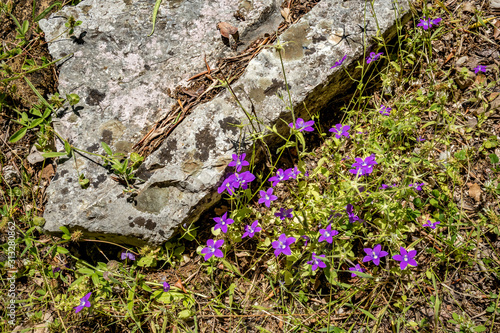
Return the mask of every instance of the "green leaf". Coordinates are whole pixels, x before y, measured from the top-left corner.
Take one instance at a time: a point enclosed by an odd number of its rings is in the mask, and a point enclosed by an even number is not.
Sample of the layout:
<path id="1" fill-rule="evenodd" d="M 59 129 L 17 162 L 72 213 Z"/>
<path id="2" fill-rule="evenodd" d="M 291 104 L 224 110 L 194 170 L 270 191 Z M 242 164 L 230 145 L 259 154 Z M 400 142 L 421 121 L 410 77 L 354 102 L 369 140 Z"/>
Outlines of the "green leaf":
<path id="1" fill-rule="evenodd" d="M 23 127 L 12 135 L 9 139 L 10 144 L 11 143 L 14 143 L 18 141 L 23 138 L 26 133 L 28 128 L 27 127 Z"/>
<path id="2" fill-rule="evenodd" d="M 155 27 L 156 19 L 159 9 L 160 6 L 162 2 L 162 0 L 156 0 L 156 1 L 153 12 L 152 19 L 152 23 L 153 27 L 151 32 L 149 36 L 148 34 L 148 37 L 152 35 L 154 33 Z"/>
<path id="3" fill-rule="evenodd" d="M 86 267 L 82 267 L 78 269 L 78 273 L 79 272 L 82 274 L 86 275 L 90 275 L 94 274 L 94 270 L 91 269 Z"/>
<path id="4" fill-rule="evenodd" d="M 54 111 L 53 106 L 49 103 L 46 100 L 38 91 L 28 79 L 25 75 L 24 78 L 27 83 L 43 104 L 50 108 L 53 112 Z M 27 74 L 26 72 L 25 74 Z"/>
<path id="5" fill-rule="evenodd" d="M 365 314 L 367 316 L 373 320 L 376 320 L 376 317 L 374 315 L 367 311 L 363 309 L 359 308 L 359 310 Z"/>
<path id="6" fill-rule="evenodd" d="M 64 147 L 65 151 L 68 156 L 71 155 L 72 149 L 72 148 L 68 141 L 64 141 Z"/>
<path id="7" fill-rule="evenodd" d="M 26 19 L 23 23 L 21 32 L 23 36 L 24 35 L 27 33 L 27 32 L 29 28 L 29 21 L 27 20 Z"/>
<path id="8" fill-rule="evenodd" d="M 495 164 L 499 163 L 499 157 L 495 154 L 493 153 L 489 155 L 490 159 L 492 164 Z"/>
<path id="9" fill-rule="evenodd" d="M 45 158 L 51 158 L 63 156 L 65 156 L 68 154 L 65 152 L 47 152 L 40 154 Z"/>
<path id="10" fill-rule="evenodd" d="M 71 106 L 73 106 L 77 104 L 79 102 L 80 98 L 77 94 L 71 93 L 73 94 L 67 94 L 66 97 L 67 100 Z"/>
<path id="11" fill-rule="evenodd" d="M 466 160 L 467 156 L 466 158 L 466 150 L 464 149 L 454 154 L 455 158 L 460 161 Z"/>
<path id="12" fill-rule="evenodd" d="M 99 278 L 97 274 L 95 274 L 95 273 L 91 275 L 91 278 L 95 286 L 99 286 L 100 284 Z"/>
<path id="13" fill-rule="evenodd" d="M 29 129 L 35 128 L 36 127 L 41 124 L 41 123 L 45 121 L 45 119 L 41 118 L 35 120 L 29 125 Z"/>
<path id="14" fill-rule="evenodd" d="M 178 313 L 178 318 L 183 319 L 189 318 L 193 316 L 193 312 L 191 310 L 185 309 L 187 310 L 184 310 Z"/>
<path id="15" fill-rule="evenodd" d="M 63 226 L 59 227 L 59 229 L 66 235 L 70 236 L 70 232 L 69 232 L 68 228 L 67 228 Z"/>
<path id="16" fill-rule="evenodd" d="M 104 142 L 101 142 L 101 144 L 106 153 L 111 156 L 113 155 L 111 148 Z"/>
<path id="17" fill-rule="evenodd" d="M 486 327 L 481 325 L 482 326 L 477 326 L 474 328 L 474 332 L 482 332 L 486 331 Z"/>
<path id="18" fill-rule="evenodd" d="M 61 4 L 60 2 L 56 2 L 50 6 L 37 16 L 34 18 L 34 22 L 37 22 L 45 17 L 53 8 L 53 7 L 58 6 L 59 6 L 60 8 Z"/>
<path id="19" fill-rule="evenodd" d="M 57 246 L 56 251 L 61 254 L 65 254 L 69 253 L 69 249 L 68 251 L 67 249 L 63 247 Z"/>

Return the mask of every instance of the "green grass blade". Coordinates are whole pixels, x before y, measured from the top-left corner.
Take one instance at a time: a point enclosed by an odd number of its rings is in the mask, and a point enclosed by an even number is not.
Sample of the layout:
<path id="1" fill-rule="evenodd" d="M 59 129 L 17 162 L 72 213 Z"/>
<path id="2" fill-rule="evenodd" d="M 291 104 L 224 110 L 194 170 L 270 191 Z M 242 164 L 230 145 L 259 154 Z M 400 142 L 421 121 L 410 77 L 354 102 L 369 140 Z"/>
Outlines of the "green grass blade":
<path id="1" fill-rule="evenodd" d="M 24 77 L 25 80 L 30 87 L 40 100 L 48 107 L 53 111 L 54 111 L 53 106 L 46 100 L 45 99 L 32 84 L 27 77 Z"/>
<path id="2" fill-rule="evenodd" d="M 59 8 L 61 7 L 61 3 L 60 2 L 56 2 L 47 8 L 35 18 L 34 17 L 34 22 L 37 22 L 44 18 L 55 6 L 59 6 Z"/>
<path id="3" fill-rule="evenodd" d="M 156 19 L 159 9 L 160 5 L 162 1 L 163 0 L 156 0 L 156 3 L 153 12 L 152 19 L 152 23 L 153 27 L 151 32 L 149 36 L 148 34 L 148 37 L 152 35 L 154 33 L 155 27 Z"/>

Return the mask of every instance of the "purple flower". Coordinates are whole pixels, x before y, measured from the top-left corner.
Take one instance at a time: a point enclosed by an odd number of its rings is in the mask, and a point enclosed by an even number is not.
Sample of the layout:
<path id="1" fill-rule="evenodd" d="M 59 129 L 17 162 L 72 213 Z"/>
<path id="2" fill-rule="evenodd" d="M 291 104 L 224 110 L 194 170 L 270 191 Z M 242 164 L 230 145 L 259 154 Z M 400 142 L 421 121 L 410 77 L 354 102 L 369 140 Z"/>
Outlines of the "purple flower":
<path id="1" fill-rule="evenodd" d="M 440 224 L 441 223 L 440 221 L 432 222 L 429 220 L 427 220 L 427 223 L 422 225 L 425 227 L 425 226 L 430 228 L 432 229 L 436 229 L 436 226 Z"/>
<path id="2" fill-rule="evenodd" d="M 434 25 L 438 25 L 442 19 L 440 18 L 432 19 L 428 19 L 424 16 L 421 20 L 420 18 L 420 23 L 416 25 L 419 27 L 422 27 L 423 30 L 427 30 L 433 27 L 431 26 Z"/>
<path id="3" fill-rule="evenodd" d="M 333 236 L 335 236 L 339 234 L 340 233 L 336 230 L 332 230 L 331 228 L 331 224 L 329 224 L 326 229 L 320 229 L 319 231 L 321 235 L 318 240 L 318 242 L 326 241 L 327 242 L 330 244 L 332 244 L 333 240 Z"/>
<path id="4" fill-rule="evenodd" d="M 381 110 L 380 108 L 379 113 L 383 115 L 384 116 L 389 116 L 392 109 L 391 107 L 387 107 L 383 105 L 381 105 Z"/>
<path id="5" fill-rule="evenodd" d="M 394 255 L 392 258 L 397 261 L 400 261 L 400 269 L 403 270 L 409 265 L 413 266 L 417 266 L 417 262 L 413 258 L 416 256 L 417 252 L 416 250 L 412 250 L 407 252 L 407 250 L 402 247 L 400 247 L 400 255 Z"/>
<path id="6" fill-rule="evenodd" d="M 277 258 L 281 252 L 282 253 L 286 255 L 291 255 L 291 252 L 290 245 L 296 241 L 295 237 L 291 237 L 287 238 L 285 234 L 281 234 L 278 240 L 273 242 L 272 243 L 273 248 L 275 249 L 274 253 Z"/>
<path id="7" fill-rule="evenodd" d="M 268 207 L 269 209 L 271 201 L 273 201 L 277 199 L 277 195 L 273 195 L 273 188 L 270 188 L 266 191 L 261 190 L 259 193 L 261 197 L 259 198 L 258 203 L 265 203 L 266 207 Z"/>
<path id="8" fill-rule="evenodd" d="M 302 118 L 298 118 L 295 125 L 295 127 L 293 123 L 291 123 L 288 125 L 292 128 L 294 128 L 301 132 L 304 131 L 310 132 L 315 130 L 313 127 L 310 127 L 314 124 L 314 120 L 312 120 L 305 122 L 304 121 Z"/>
<path id="9" fill-rule="evenodd" d="M 479 65 L 475 68 L 474 69 L 475 74 L 477 74 L 479 72 L 486 72 L 486 66 L 484 65 Z"/>
<path id="10" fill-rule="evenodd" d="M 423 187 L 424 183 L 416 183 L 414 184 L 409 184 L 409 187 L 415 187 L 416 192 L 417 191 L 421 191 L 422 189 L 422 185 Z"/>
<path id="11" fill-rule="evenodd" d="M 342 124 L 336 124 L 334 127 L 329 130 L 329 132 L 335 133 L 335 137 L 338 139 L 339 139 L 343 136 L 350 138 L 350 136 L 348 132 L 350 130 L 350 126 L 348 125 L 342 126 Z"/>
<path id="12" fill-rule="evenodd" d="M 87 293 L 84 297 L 80 299 L 80 304 L 76 307 L 73 308 L 77 311 L 74 312 L 77 313 L 81 311 L 84 307 L 90 307 L 91 305 L 90 301 L 88 301 L 92 293 L 92 292 Z"/>
<path id="13" fill-rule="evenodd" d="M 342 64 L 345 60 L 347 56 L 348 55 L 344 55 L 344 57 L 340 60 L 336 62 L 335 63 L 330 69 L 332 69 L 342 65 Z"/>
<path id="14" fill-rule="evenodd" d="M 256 178 L 250 171 L 246 171 L 240 174 L 239 174 L 235 172 L 232 176 L 230 176 L 232 182 L 231 185 L 234 188 L 239 188 L 241 185 L 241 188 L 245 190 L 246 189 L 248 188 L 248 183 L 252 182 Z"/>
<path id="15" fill-rule="evenodd" d="M 356 162 L 352 164 L 352 168 L 356 168 L 354 169 L 349 170 L 350 173 L 357 175 L 364 176 L 362 175 L 367 175 L 373 172 L 373 165 L 379 164 L 375 161 L 375 155 L 372 154 L 364 159 L 360 158 L 355 158 Z"/>
<path id="16" fill-rule="evenodd" d="M 242 237 L 243 238 L 247 237 L 252 238 L 253 238 L 254 234 L 261 231 L 263 229 L 259 227 L 258 226 L 258 220 L 256 220 L 251 224 L 253 225 L 249 225 L 245 226 L 245 232 Z"/>
<path id="17" fill-rule="evenodd" d="M 217 240 L 215 243 L 213 239 L 209 239 L 208 241 L 207 239 L 207 247 L 201 250 L 201 254 L 205 254 L 204 258 L 206 262 L 210 257 L 215 256 L 221 258 L 223 258 L 223 253 L 219 248 L 223 245 L 224 241 L 223 239 Z"/>
<path id="18" fill-rule="evenodd" d="M 363 262 L 373 261 L 374 264 L 378 266 L 380 262 L 380 258 L 381 258 L 388 255 L 388 252 L 384 251 L 381 251 L 381 245 L 379 244 L 375 246 L 373 250 L 369 248 L 364 248 L 364 252 L 368 255 L 363 258 Z"/>
<path id="19" fill-rule="evenodd" d="M 425 141 L 425 138 L 424 138 L 420 136 L 417 138 L 418 143 L 419 142 L 421 142 Z"/>
<path id="20" fill-rule="evenodd" d="M 379 189 L 383 190 L 388 188 L 392 186 L 390 186 L 385 184 L 382 184 L 380 188 L 379 186 Z"/>
<path id="21" fill-rule="evenodd" d="M 353 223 L 359 220 L 360 220 L 358 216 L 353 212 L 353 205 L 349 204 L 347 204 L 346 208 L 346 212 L 348 215 L 350 224 L 351 223 Z"/>
<path id="22" fill-rule="evenodd" d="M 383 52 L 378 53 L 372 52 L 371 52 L 369 56 L 366 59 L 366 63 L 369 64 L 374 61 L 378 60 L 383 53 Z"/>
<path id="23" fill-rule="evenodd" d="M 61 269 L 60 267 L 54 267 L 52 271 L 54 275 L 57 271 L 58 272 L 62 270 Z"/>
<path id="24" fill-rule="evenodd" d="M 351 273 L 351 277 L 355 277 L 358 275 L 355 273 L 354 272 L 360 272 L 363 273 L 364 271 L 364 269 L 358 264 L 357 264 L 353 267 L 351 267 L 348 269 L 354 273 Z"/>
<path id="25" fill-rule="evenodd" d="M 315 271 L 318 267 L 321 268 L 326 268 L 326 263 L 320 258 L 325 258 L 325 255 L 315 255 L 317 254 L 313 252 L 312 256 L 312 260 L 307 262 L 307 264 L 312 265 L 312 271 Z"/>
<path id="26" fill-rule="evenodd" d="M 234 174 L 232 175 L 231 175 L 227 178 L 224 181 L 218 189 L 218 193 L 220 194 L 227 190 L 227 192 L 231 195 L 235 194 L 234 193 L 234 188 L 232 184 L 233 184 L 235 178 Z"/>
<path id="27" fill-rule="evenodd" d="M 285 170 L 285 174 L 287 174 L 289 178 L 291 178 L 296 179 L 296 178 L 301 172 L 299 171 L 297 166 L 296 165 L 293 169 L 291 168 Z"/>
<path id="28" fill-rule="evenodd" d="M 129 259 L 130 260 L 134 261 L 136 259 L 134 254 L 127 251 L 128 252 L 122 252 L 121 255 L 121 260 Z"/>
<path id="29" fill-rule="evenodd" d="M 163 282 L 163 290 L 164 292 L 168 292 L 170 290 L 170 286 L 167 282 Z"/>
<path id="30" fill-rule="evenodd" d="M 440 23 L 442 19 L 441 18 L 437 18 L 435 19 L 430 19 L 430 27 L 432 27 L 432 25 L 438 25 Z"/>
<path id="31" fill-rule="evenodd" d="M 276 171 L 276 175 L 268 179 L 268 181 L 271 181 L 273 187 L 277 185 L 280 181 L 284 181 L 289 179 L 289 175 L 281 169 L 279 169 Z"/>
<path id="32" fill-rule="evenodd" d="M 305 248 L 310 240 L 310 238 L 308 236 L 304 235 L 302 235 L 301 238 L 303 238 L 305 240 L 304 245 Z"/>
<path id="33" fill-rule="evenodd" d="M 216 223 L 214 230 L 221 229 L 223 233 L 226 233 L 228 229 L 227 226 L 235 222 L 233 221 L 235 220 L 228 218 L 227 217 L 227 212 L 225 212 L 223 216 L 214 218 L 213 219 Z"/>
<path id="34" fill-rule="evenodd" d="M 243 166 L 248 166 L 249 164 L 249 162 L 244 160 L 246 156 L 246 153 L 240 154 L 242 155 L 232 154 L 232 156 L 233 160 L 227 165 L 230 166 L 235 166 L 237 172 L 240 172 Z"/>
<path id="35" fill-rule="evenodd" d="M 280 208 L 280 212 L 278 212 L 274 214 L 275 216 L 281 218 L 279 219 L 284 220 L 287 218 L 293 218 L 293 217 L 292 213 L 293 209 L 290 209 Z"/>
<path id="36" fill-rule="evenodd" d="M 421 20 L 420 18 L 420 23 L 416 25 L 418 26 L 416 27 L 422 27 L 424 31 L 425 30 L 428 30 L 431 26 L 431 19 L 426 19 L 425 15 Z"/>

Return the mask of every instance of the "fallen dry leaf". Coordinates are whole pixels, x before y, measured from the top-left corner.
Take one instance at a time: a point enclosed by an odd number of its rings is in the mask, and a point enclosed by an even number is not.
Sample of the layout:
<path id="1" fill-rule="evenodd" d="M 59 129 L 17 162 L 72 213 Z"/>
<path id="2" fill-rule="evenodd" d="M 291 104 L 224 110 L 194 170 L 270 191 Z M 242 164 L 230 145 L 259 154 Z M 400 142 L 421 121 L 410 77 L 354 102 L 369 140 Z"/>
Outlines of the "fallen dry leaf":
<path id="1" fill-rule="evenodd" d="M 282 8 L 281 10 L 281 14 L 286 21 L 286 22 L 291 23 L 290 10 L 289 8 Z"/>
<path id="2" fill-rule="evenodd" d="M 187 293 L 187 291 L 183 285 L 181 280 L 179 278 L 178 281 L 173 285 L 176 287 L 180 289 L 185 293 Z"/>
<path id="3" fill-rule="evenodd" d="M 482 190 L 481 190 L 480 186 L 474 183 L 469 183 L 467 184 L 469 187 L 469 196 L 473 198 L 476 202 L 479 202 L 481 197 Z"/>
<path id="4" fill-rule="evenodd" d="M 229 38 L 229 35 L 234 35 L 238 33 L 238 29 L 230 24 L 226 22 L 220 22 L 217 24 L 217 28 L 220 32 L 223 37 L 228 38 Z"/>
<path id="5" fill-rule="evenodd" d="M 500 20 L 497 20 L 494 25 L 494 31 L 493 35 L 495 39 L 500 35 Z"/>
<path id="6" fill-rule="evenodd" d="M 54 168 L 52 164 L 47 164 L 43 169 L 41 173 L 41 178 L 45 180 L 49 180 L 54 176 L 55 172 Z"/>

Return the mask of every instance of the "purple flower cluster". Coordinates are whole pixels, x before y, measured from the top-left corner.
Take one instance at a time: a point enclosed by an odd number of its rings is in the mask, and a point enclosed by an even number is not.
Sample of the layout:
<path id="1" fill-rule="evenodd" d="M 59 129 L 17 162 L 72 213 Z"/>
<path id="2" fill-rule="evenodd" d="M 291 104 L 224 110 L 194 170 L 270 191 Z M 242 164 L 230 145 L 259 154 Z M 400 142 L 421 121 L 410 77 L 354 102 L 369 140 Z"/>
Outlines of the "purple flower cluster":
<path id="1" fill-rule="evenodd" d="M 400 255 L 394 255 L 392 258 L 397 261 L 400 261 L 400 269 L 403 270 L 409 265 L 413 266 L 417 266 L 417 263 L 414 258 L 417 254 L 417 251 L 415 250 L 408 251 L 402 247 L 400 247 Z M 388 252 L 382 250 L 380 243 L 373 248 L 374 249 L 368 248 L 363 249 L 367 255 L 363 258 L 363 262 L 367 262 L 372 261 L 377 267 L 380 263 L 380 259 L 388 255 Z"/>
<path id="2" fill-rule="evenodd" d="M 238 173 L 243 166 L 249 165 L 249 162 L 244 160 L 246 156 L 244 152 L 241 156 L 234 154 L 232 155 L 233 159 L 229 164 L 229 166 L 235 166 L 237 171 L 226 178 L 218 189 L 218 193 L 222 193 L 226 191 L 231 195 L 235 194 L 235 190 L 241 187 L 244 190 L 248 188 L 248 183 L 252 182 L 256 178 L 250 171 L 246 171 L 242 173 Z"/>
<path id="3" fill-rule="evenodd" d="M 419 27 L 422 27 L 423 30 L 427 30 L 431 28 L 432 28 L 433 25 L 437 25 L 436 26 L 440 23 L 442 19 L 440 18 L 433 19 L 429 18 L 428 20 L 425 16 L 421 19 L 420 18 L 420 23 L 416 25 Z"/>
<path id="4" fill-rule="evenodd" d="M 373 166 L 378 164 L 375 160 L 375 155 L 373 154 L 364 159 L 360 158 L 355 158 L 356 162 L 352 164 L 351 168 L 355 168 L 348 171 L 351 173 L 360 176 L 368 175 L 373 172 Z"/>
<path id="5" fill-rule="evenodd" d="M 389 116 L 392 109 L 392 108 L 387 106 L 381 105 L 381 110 L 380 108 L 379 113 L 383 115 L 384 116 Z"/>
<path id="6" fill-rule="evenodd" d="M 424 183 L 414 183 L 416 184 L 411 183 L 410 185 L 409 183 L 409 187 L 415 187 L 413 188 L 417 191 L 421 191 L 422 189 L 422 185 L 423 187 Z"/>

